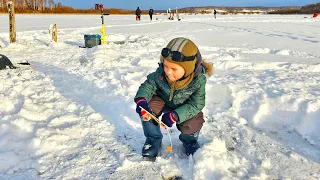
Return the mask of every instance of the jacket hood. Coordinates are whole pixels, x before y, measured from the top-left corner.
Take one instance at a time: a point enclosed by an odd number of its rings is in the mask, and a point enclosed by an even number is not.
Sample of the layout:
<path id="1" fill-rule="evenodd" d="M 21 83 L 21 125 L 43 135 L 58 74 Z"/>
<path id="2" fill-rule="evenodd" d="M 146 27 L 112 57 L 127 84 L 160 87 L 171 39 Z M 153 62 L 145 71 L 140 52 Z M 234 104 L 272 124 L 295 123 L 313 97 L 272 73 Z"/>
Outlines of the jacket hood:
<path id="1" fill-rule="evenodd" d="M 199 49 L 196 55 L 196 59 L 197 59 L 195 66 L 194 73 L 194 77 L 195 77 L 202 71 L 203 67 L 201 63 L 202 59 L 202 57 L 200 52 Z"/>

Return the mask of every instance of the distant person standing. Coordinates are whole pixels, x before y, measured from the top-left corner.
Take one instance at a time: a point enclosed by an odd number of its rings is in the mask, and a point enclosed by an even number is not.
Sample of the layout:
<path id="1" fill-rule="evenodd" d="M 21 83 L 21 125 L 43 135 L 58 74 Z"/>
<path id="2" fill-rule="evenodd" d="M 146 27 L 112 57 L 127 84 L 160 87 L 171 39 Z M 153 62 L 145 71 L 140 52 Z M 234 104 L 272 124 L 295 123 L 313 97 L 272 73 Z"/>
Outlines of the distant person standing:
<path id="1" fill-rule="evenodd" d="M 170 8 L 169 7 L 167 12 L 169 13 L 169 18 L 167 19 L 172 20 L 173 20 L 173 14 Z"/>
<path id="2" fill-rule="evenodd" d="M 216 16 L 217 12 L 214 8 L 214 17 L 216 20 Z"/>
<path id="3" fill-rule="evenodd" d="M 149 11 L 150 21 L 152 21 L 152 16 L 154 12 L 154 11 L 151 7 Z"/>
<path id="4" fill-rule="evenodd" d="M 139 7 L 138 6 L 135 13 L 136 15 L 136 20 L 138 21 L 139 20 L 140 22 L 141 11 Z"/>

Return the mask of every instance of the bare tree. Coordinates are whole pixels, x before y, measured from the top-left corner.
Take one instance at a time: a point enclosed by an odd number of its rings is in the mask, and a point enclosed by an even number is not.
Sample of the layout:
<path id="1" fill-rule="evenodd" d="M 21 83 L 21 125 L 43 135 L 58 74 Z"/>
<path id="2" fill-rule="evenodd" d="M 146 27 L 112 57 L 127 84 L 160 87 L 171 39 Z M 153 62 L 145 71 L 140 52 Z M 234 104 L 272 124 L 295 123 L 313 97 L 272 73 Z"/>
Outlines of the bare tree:
<path id="1" fill-rule="evenodd" d="M 55 0 L 0 0 L 0 8 L 4 8 L 8 5 L 5 4 L 9 1 L 14 1 L 14 4 L 15 8 L 25 10 L 30 9 L 28 10 L 38 11 L 42 11 L 46 9 L 46 7 L 49 7 L 51 10 L 56 7 L 62 7 L 62 6 L 61 2 L 58 2 L 57 6 L 54 1 Z"/>
<path id="2" fill-rule="evenodd" d="M 42 11 L 45 10 L 46 4 L 46 0 L 38 0 L 38 10 Z"/>
<path id="3" fill-rule="evenodd" d="M 43 0 L 42 10 L 45 10 L 47 6 L 47 0 Z"/>
<path id="4" fill-rule="evenodd" d="M 36 10 L 36 0 L 29 0 L 29 6 L 31 9 L 32 10 Z"/>
<path id="5" fill-rule="evenodd" d="M 37 8 L 38 12 L 40 10 L 42 10 L 42 4 L 43 6 L 42 0 L 38 0 L 37 4 Z"/>
<path id="6" fill-rule="evenodd" d="M 26 0 L 22 0 L 22 8 L 23 10 L 28 9 L 27 3 Z"/>
<path id="7" fill-rule="evenodd" d="M 0 8 L 4 7 L 4 2 L 5 4 L 4 0 L 0 0 Z"/>
<path id="8" fill-rule="evenodd" d="M 15 9 L 19 7 L 19 0 L 12 1 L 14 2 L 14 7 Z M 9 1 L 10 0 L 8 0 L 8 1 Z"/>
<path id="9" fill-rule="evenodd" d="M 15 0 L 15 8 L 21 9 L 24 10 L 28 8 L 27 5 L 27 4 L 26 0 Z"/>
<path id="10" fill-rule="evenodd" d="M 49 0 L 49 8 L 52 10 L 54 7 L 54 0 Z"/>

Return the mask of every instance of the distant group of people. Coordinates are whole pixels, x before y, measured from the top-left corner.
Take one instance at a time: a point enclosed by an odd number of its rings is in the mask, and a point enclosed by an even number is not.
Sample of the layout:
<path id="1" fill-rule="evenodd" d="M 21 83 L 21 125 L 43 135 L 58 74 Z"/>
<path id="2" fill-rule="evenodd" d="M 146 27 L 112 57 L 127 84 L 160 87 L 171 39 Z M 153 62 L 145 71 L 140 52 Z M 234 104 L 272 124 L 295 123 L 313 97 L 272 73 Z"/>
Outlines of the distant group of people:
<path id="1" fill-rule="evenodd" d="M 167 14 L 169 14 L 169 18 L 167 19 L 172 20 L 174 20 L 174 16 L 176 12 L 176 14 L 177 20 L 180 21 L 181 19 L 180 20 L 178 12 L 177 7 L 174 13 L 174 11 L 171 11 L 170 7 L 167 11 Z"/>
<path id="2" fill-rule="evenodd" d="M 137 22 L 138 21 L 142 20 L 140 19 L 141 17 L 141 11 L 139 7 L 138 6 L 135 12 Z M 152 18 L 154 11 L 151 7 L 149 10 L 149 15 L 151 22 L 152 20 Z"/>
<path id="3" fill-rule="evenodd" d="M 141 12 L 142 12 L 138 6 L 135 12 L 136 17 L 136 21 L 140 21 L 141 19 Z M 174 12 L 172 12 L 170 8 L 167 11 L 168 14 L 169 12 L 170 16 L 168 19 L 170 20 L 173 20 Z M 150 7 L 149 12 L 150 21 L 152 21 L 152 17 L 154 12 L 153 8 Z M 216 16 L 217 12 L 214 8 L 214 17 L 216 20 Z M 178 20 L 180 20 L 178 14 L 177 15 Z"/>

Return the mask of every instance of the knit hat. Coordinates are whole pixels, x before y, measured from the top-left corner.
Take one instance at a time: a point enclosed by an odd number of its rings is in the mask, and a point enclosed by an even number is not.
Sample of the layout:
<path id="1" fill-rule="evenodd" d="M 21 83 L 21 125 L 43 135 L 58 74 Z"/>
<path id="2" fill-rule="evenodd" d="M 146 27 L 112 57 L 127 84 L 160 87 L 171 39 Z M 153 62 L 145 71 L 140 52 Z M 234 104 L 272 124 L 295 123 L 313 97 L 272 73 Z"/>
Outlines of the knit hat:
<path id="1" fill-rule="evenodd" d="M 173 97 L 174 91 L 177 90 L 182 89 L 188 86 L 193 79 L 194 75 L 195 65 L 197 60 L 195 55 L 197 54 L 198 50 L 197 46 L 190 40 L 186 38 L 180 37 L 179 38 L 175 38 L 170 41 L 166 47 L 170 49 L 172 51 L 178 51 L 186 57 L 190 57 L 194 56 L 194 60 L 186 60 L 181 62 L 172 60 L 171 58 L 166 58 L 167 61 L 180 65 L 185 71 L 184 77 L 179 80 L 175 81 L 170 81 L 166 75 L 166 78 L 170 87 L 170 92 L 169 101 L 171 101 Z M 161 57 L 161 61 L 163 61 L 164 57 Z"/>
<path id="2" fill-rule="evenodd" d="M 170 49 L 172 51 L 177 51 L 181 53 L 185 56 L 194 56 L 196 55 L 198 51 L 198 47 L 189 39 L 181 37 L 179 37 L 171 40 L 166 47 Z M 185 73 L 184 77 L 186 77 L 193 73 L 193 72 L 195 68 L 196 61 L 196 57 L 191 61 L 184 61 L 180 62 L 174 61 L 169 58 L 166 58 L 168 61 L 179 65 L 183 67 L 185 71 Z"/>

